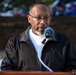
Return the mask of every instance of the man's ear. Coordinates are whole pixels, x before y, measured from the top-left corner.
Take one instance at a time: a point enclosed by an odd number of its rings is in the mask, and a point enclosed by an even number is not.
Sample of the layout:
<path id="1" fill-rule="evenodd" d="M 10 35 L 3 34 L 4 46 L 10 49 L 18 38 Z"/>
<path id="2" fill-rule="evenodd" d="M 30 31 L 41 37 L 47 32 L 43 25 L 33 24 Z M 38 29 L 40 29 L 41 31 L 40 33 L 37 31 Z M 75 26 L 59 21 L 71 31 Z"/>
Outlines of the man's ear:
<path id="1" fill-rule="evenodd" d="M 28 14 L 27 18 L 29 23 L 30 23 L 31 18 Z"/>

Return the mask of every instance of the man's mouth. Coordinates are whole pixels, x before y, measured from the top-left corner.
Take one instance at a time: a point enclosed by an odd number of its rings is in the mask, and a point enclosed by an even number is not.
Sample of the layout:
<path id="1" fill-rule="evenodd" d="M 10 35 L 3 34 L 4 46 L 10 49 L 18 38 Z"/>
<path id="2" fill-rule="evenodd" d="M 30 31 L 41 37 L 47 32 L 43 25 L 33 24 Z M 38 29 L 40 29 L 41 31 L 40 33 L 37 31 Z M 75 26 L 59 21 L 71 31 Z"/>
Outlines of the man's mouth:
<path id="1" fill-rule="evenodd" d="M 45 30 L 46 27 L 39 27 L 39 29 L 44 30 Z"/>

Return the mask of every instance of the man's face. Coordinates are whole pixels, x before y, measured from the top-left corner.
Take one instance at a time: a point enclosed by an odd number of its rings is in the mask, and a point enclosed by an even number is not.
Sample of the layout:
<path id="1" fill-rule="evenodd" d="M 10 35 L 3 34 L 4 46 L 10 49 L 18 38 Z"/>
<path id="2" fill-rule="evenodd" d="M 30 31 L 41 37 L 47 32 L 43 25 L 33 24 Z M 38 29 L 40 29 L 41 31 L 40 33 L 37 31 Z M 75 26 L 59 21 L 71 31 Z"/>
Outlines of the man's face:
<path id="1" fill-rule="evenodd" d="M 39 32 L 39 34 L 43 34 L 43 33 L 46 27 L 47 28 L 49 26 L 51 17 L 50 16 L 50 12 L 47 6 L 46 5 L 38 4 L 39 5 L 35 5 L 30 12 L 30 15 L 28 15 L 28 21 L 31 25 L 33 33 L 37 34 L 37 36 Z"/>

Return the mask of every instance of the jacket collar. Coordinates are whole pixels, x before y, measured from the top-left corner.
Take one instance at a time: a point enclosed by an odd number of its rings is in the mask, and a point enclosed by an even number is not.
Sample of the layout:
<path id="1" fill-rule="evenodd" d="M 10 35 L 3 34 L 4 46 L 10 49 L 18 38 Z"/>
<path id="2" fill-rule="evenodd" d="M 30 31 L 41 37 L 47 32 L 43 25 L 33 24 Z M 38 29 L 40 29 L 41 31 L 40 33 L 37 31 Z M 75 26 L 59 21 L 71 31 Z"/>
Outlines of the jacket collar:
<path id="1" fill-rule="evenodd" d="M 25 41 L 30 40 L 29 35 L 29 30 L 31 27 L 30 26 L 21 34 L 20 41 L 21 42 L 27 42 Z"/>

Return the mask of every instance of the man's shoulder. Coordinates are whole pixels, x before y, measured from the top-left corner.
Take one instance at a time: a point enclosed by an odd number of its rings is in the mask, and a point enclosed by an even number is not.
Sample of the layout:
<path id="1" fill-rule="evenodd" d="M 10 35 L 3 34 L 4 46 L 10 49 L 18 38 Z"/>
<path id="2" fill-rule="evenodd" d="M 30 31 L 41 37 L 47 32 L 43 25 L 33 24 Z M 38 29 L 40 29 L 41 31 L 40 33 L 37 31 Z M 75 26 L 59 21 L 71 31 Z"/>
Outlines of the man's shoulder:
<path id="1" fill-rule="evenodd" d="M 10 41 L 14 42 L 19 41 L 20 42 L 22 40 L 26 41 L 25 40 L 27 37 L 28 39 L 29 30 L 29 26 L 26 30 L 13 36 L 9 39 Z"/>
<path id="2" fill-rule="evenodd" d="M 22 33 L 23 35 L 25 31 L 20 33 L 19 33 L 11 37 L 10 37 L 8 41 L 17 42 L 15 41 L 20 41 L 20 39 L 22 35 Z"/>
<path id="3" fill-rule="evenodd" d="M 62 33 L 57 32 L 56 34 L 56 38 L 60 41 L 70 41 L 70 37 Z"/>

